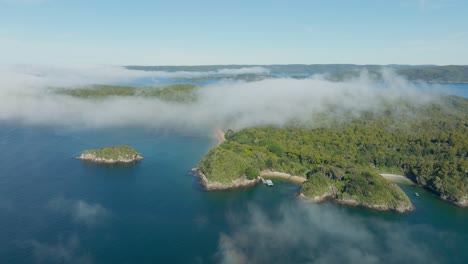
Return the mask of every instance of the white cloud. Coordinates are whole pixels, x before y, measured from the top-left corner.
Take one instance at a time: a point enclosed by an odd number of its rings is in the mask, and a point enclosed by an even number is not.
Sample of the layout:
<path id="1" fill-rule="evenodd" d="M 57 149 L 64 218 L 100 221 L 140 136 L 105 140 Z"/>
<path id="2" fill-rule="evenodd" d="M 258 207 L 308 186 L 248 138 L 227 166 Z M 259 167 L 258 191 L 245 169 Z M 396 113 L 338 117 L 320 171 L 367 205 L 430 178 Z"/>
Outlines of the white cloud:
<path id="1" fill-rule="evenodd" d="M 101 205 L 97 203 L 93 204 L 82 200 L 67 199 L 61 196 L 50 201 L 47 206 L 50 209 L 63 214 L 68 215 L 76 222 L 83 223 L 89 225 L 95 224 L 102 220 L 110 214 L 108 210 Z"/>
<path id="2" fill-rule="evenodd" d="M 146 127 L 203 131 L 219 128 L 232 128 L 236 129 L 259 125 L 283 125 L 293 119 L 299 122 L 313 122 L 312 117 L 314 113 L 328 112 L 345 113 L 358 116 L 364 111 L 382 111 L 381 104 L 384 99 L 390 101 L 409 100 L 416 105 L 425 103 L 431 100 L 431 96 L 418 91 L 413 85 L 389 72 L 384 72 L 384 82 L 377 84 L 372 81 L 364 74 L 359 78 L 340 83 L 329 82 L 319 77 L 301 80 L 287 79 L 268 79 L 256 82 L 226 81 L 197 89 L 198 101 L 192 104 L 180 104 L 161 101 L 155 98 L 129 97 L 114 97 L 98 100 L 76 98 L 52 93 L 49 87 L 74 87 L 98 83 L 118 83 L 145 77 L 174 77 L 174 78 L 232 74 L 251 72 L 258 73 L 265 71 L 260 68 L 254 68 L 208 72 L 150 72 L 124 69 L 120 67 L 97 66 L 87 67 L 6 66 L 0 69 L 0 120 L 14 120 L 30 124 L 46 124 L 79 127 L 146 126 Z"/>
<path id="3" fill-rule="evenodd" d="M 49 86 L 59 87 L 78 86 L 100 83 L 117 83 L 145 77 L 164 78 L 189 78 L 223 75 L 256 74 L 266 74 L 270 70 L 260 67 L 251 67 L 235 69 L 221 69 L 216 71 L 198 72 L 177 71 L 175 72 L 131 70 L 116 66 L 104 66 L 100 65 L 88 66 L 64 66 L 42 65 L 4 65 L 0 67 L 0 77 L 4 80 L 0 80 L 1 89 L 8 85 L 16 85 L 20 89 L 27 87 L 42 88 Z"/>
<path id="4" fill-rule="evenodd" d="M 40 263 L 64 263 L 85 264 L 89 264 L 93 263 L 93 259 L 89 255 L 80 253 L 80 244 L 78 238 L 75 236 L 71 236 L 66 239 L 59 239 L 58 244 L 51 244 L 39 242 L 38 240 L 31 240 L 26 242 L 25 244 L 31 247 L 35 261 L 35 262 Z"/>
<path id="5" fill-rule="evenodd" d="M 220 234 L 218 247 L 217 260 L 221 263 L 349 263 L 431 263 L 439 260 L 429 248 L 427 241 L 421 241 L 419 236 L 427 236 L 436 239 L 443 239 L 447 234 L 436 231 L 430 227 L 418 225 L 409 226 L 401 224 L 397 225 L 367 216 L 365 218 L 349 214 L 334 206 L 310 204 L 306 204 L 296 201 L 290 201 L 280 205 L 272 218 L 257 207 L 250 206 L 245 214 L 232 214 L 228 216 L 231 221 L 231 232 L 227 234 Z"/>

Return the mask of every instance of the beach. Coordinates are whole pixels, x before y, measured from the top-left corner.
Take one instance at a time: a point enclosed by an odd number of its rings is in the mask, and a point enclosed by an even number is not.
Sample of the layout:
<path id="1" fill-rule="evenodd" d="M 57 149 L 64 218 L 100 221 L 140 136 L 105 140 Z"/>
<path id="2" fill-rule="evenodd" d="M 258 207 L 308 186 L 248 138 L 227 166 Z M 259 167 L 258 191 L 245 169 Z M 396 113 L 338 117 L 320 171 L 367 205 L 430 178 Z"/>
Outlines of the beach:
<path id="1" fill-rule="evenodd" d="M 379 174 L 382 176 L 387 179 L 391 181 L 398 182 L 402 182 L 412 184 L 414 184 L 411 180 L 406 177 L 401 175 L 391 174 Z"/>
<path id="2" fill-rule="evenodd" d="M 216 129 L 214 134 L 218 142 L 218 145 L 221 145 L 225 140 L 225 133 L 220 129 Z"/>
<path id="3" fill-rule="evenodd" d="M 303 177 L 292 175 L 291 174 L 274 171 L 261 171 L 259 176 L 265 178 L 275 178 L 287 180 L 297 183 L 301 184 L 308 180 L 307 179 Z"/>

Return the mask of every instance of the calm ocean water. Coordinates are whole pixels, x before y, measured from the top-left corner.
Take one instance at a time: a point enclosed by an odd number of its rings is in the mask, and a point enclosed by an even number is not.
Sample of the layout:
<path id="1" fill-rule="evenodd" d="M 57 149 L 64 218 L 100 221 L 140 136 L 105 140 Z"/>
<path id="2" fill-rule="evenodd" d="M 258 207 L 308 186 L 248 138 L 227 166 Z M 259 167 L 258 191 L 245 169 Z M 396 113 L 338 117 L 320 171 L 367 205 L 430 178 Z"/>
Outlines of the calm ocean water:
<path id="1" fill-rule="evenodd" d="M 402 186 L 418 209 L 408 214 L 382 213 L 360 208 L 351 208 L 328 203 L 316 205 L 303 203 L 294 198 L 299 186 L 291 183 L 276 181 L 273 188 L 262 186 L 229 192 L 206 192 L 201 189 L 196 178 L 190 175 L 190 171 L 216 142 L 210 137 L 139 128 L 123 128 L 92 130 L 82 130 L 60 127 L 44 127 L 7 123 L 0 123 L 0 263 L 174 263 L 261 262 L 282 263 L 286 262 L 361 263 L 467 263 L 468 211 L 437 199 L 434 195 L 413 186 Z M 74 159 L 82 150 L 116 144 L 128 144 L 142 153 L 145 159 L 134 166 L 106 166 L 89 164 Z M 458 94 L 468 96 L 466 86 L 454 86 Z"/>

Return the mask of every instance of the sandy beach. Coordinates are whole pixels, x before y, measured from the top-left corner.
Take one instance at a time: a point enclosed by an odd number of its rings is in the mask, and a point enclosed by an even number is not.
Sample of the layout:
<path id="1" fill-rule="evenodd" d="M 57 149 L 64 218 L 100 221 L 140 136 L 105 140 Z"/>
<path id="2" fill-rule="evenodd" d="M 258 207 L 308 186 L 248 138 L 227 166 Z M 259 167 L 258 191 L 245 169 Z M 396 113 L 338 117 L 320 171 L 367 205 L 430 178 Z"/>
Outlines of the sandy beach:
<path id="1" fill-rule="evenodd" d="M 267 178 L 277 178 L 287 180 L 298 183 L 302 184 L 303 183 L 307 180 L 306 179 L 302 177 L 290 175 L 290 174 L 274 171 L 263 171 L 261 172 L 260 173 L 260 177 Z"/>
<path id="2" fill-rule="evenodd" d="M 220 129 L 216 129 L 214 134 L 218 142 L 218 145 L 222 144 L 225 140 L 225 133 Z"/>
<path id="3" fill-rule="evenodd" d="M 403 182 L 407 183 L 414 184 L 412 181 L 404 176 L 400 175 L 390 174 L 379 174 L 382 176 L 387 179 L 391 181 L 399 182 Z"/>

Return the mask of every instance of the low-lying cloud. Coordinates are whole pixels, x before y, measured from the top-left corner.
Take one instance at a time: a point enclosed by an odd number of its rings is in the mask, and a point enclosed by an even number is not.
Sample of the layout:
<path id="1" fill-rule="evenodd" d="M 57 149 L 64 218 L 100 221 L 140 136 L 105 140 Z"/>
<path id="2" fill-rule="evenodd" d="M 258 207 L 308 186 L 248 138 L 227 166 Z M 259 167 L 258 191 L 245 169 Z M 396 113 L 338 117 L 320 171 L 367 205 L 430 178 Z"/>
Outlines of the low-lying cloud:
<path id="1" fill-rule="evenodd" d="M 362 217 L 343 212 L 340 208 L 322 205 L 303 204 L 299 203 L 283 203 L 275 213 L 275 217 L 265 213 L 258 207 L 251 206 L 245 215 L 230 215 L 232 232 L 220 235 L 216 257 L 218 262 L 223 263 L 355 263 L 361 264 L 376 263 L 442 263 L 431 249 L 437 241 L 449 241 L 451 237 L 428 226 L 395 224 L 370 217 Z M 431 237 L 431 241 L 424 240 L 424 237 Z"/>
<path id="2" fill-rule="evenodd" d="M 172 72 L 162 71 L 148 71 L 127 69 L 123 67 L 113 66 L 56 66 L 34 65 L 4 65 L 0 66 L 1 86 L 7 86 L 11 85 L 25 88 L 29 87 L 33 88 L 42 87 L 72 87 L 96 84 L 114 84 L 123 83 L 140 78 L 192 78 L 212 76 L 232 76 L 246 74 L 268 74 L 269 70 L 262 67 L 247 67 L 235 69 L 221 69 L 214 71 L 197 72 L 195 71 L 176 71 Z"/>
<path id="3" fill-rule="evenodd" d="M 50 209 L 59 213 L 70 216 L 74 222 L 82 223 L 88 225 L 92 225 L 97 223 L 102 220 L 110 214 L 108 210 L 98 203 L 89 203 L 85 201 L 81 200 L 76 200 L 64 198 L 65 197 L 61 196 L 50 201 L 47 206 Z"/>
<path id="4" fill-rule="evenodd" d="M 57 243 L 55 244 L 44 243 L 34 239 L 23 243 L 26 246 L 30 247 L 32 251 L 33 256 L 35 263 L 67 263 L 86 264 L 90 264 L 94 262 L 92 257 L 90 255 L 81 252 L 80 242 L 77 236 L 72 235 L 72 236 L 65 238 L 61 237 Z"/>
<path id="5" fill-rule="evenodd" d="M 311 124 L 313 114 L 325 112 L 345 113 L 358 116 L 364 111 L 382 111 L 382 100 L 390 101 L 408 100 L 416 105 L 425 103 L 433 99 L 425 93 L 421 92 L 412 84 L 390 72 L 383 72 L 383 82 L 375 83 L 363 73 L 360 77 L 344 82 L 330 82 L 318 76 L 301 80 L 286 78 L 272 78 L 254 82 L 232 81 L 222 81 L 196 89 L 198 100 L 190 104 L 184 104 L 162 101 L 155 98 L 131 97 L 112 97 L 101 99 L 86 99 L 56 94 L 51 91 L 50 87 L 76 87 L 93 84 L 114 84 L 149 77 L 188 77 L 251 73 L 262 73 L 265 69 L 259 67 L 235 69 L 223 69 L 211 72 L 157 72 L 130 70 L 119 67 L 79 67 L 71 68 L 35 66 L 5 66 L 0 69 L 0 121 L 18 121 L 28 124 L 45 124 L 95 128 L 104 127 L 133 126 L 200 131 L 204 131 L 216 128 L 241 128 L 260 125 L 284 125 L 292 120 Z"/>

